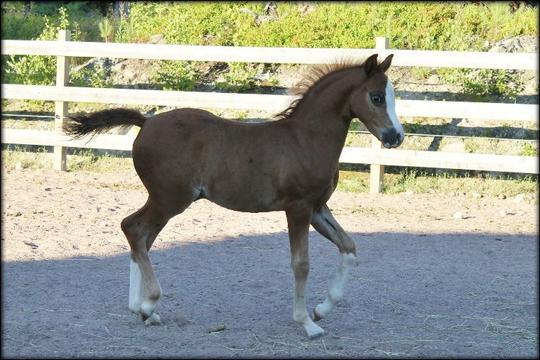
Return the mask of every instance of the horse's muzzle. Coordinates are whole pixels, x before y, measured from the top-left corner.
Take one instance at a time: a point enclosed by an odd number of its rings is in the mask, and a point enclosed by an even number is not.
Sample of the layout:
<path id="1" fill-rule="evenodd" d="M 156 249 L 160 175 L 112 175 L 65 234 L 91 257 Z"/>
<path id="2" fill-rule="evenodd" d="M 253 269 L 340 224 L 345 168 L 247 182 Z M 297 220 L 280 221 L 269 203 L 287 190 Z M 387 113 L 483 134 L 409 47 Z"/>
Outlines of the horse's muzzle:
<path id="1" fill-rule="evenodd" d="M 385 148 L 395 148 L 402 144 L 404 138 L 404 134 L 402 132 L 398 132 L 395 128 L 390 128 L 392 129 L 387 129 L 383 130 L 382 135 L 382 142 Z"/>

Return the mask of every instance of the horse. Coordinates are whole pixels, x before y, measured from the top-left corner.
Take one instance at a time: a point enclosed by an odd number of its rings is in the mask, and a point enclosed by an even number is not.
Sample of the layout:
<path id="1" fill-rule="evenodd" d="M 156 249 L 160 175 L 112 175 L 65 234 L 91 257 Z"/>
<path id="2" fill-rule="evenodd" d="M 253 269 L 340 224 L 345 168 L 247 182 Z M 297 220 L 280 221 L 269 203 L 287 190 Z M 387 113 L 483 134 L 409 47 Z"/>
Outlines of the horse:
<path id="1" fill-rule="evenodd" d="M 141 128 L 133 144 L 132 157 L 135 169 L 148 193 L 147 201 L 140 209 L 122 220 L 121 227 L 131 248 L 128 309 L 141 316 L 146 325 L 160 324 L 160 318 L 156 311 L 161 289 L 149 258 L 149 251 L 158 234 L 171 218 L 181 213 L 195 201 L 205 199 L 231 210 L 249 212 L 284 211 L 287 219 L 292 269 L 294 277 L 293 306 L 293 320 L 301 325 L 310 339 L 322 336 L 325 331 L 314 322 L 326 317 L 343 296 L 345 283 L 351 266 L 356 264 L 356 245 L 336 220 L 326 204 L 336 188 L 339 175 L 339 157 L 344 145 L 351 120 L 357 117 L 386 148 L 397 148 L 404 140 L 404 132 L 396 114 L 393 85 L 385 73 L 391 64 L 393 53 L 378 64 L 376 53 L 361 63 L 345 62 L 316 67 L 299 84 L 298 97 L 271 121 L 248 123 L 222 118 L 202 109 L 183 108 L 161 113 L 148 119 L 135 109 L 115 108 L 87 114 L 81 113 L 68 117 L 63 127 L 64 132 L 74 138 L 105 132 L 114 127 L 135 125 Z M 340 251 L 340 263 L 325 300 L 313 309 L 313 319 L 309 316 L 306 306 L 305 288 L 309 270 L 308 237 L 310 224 Z"/>

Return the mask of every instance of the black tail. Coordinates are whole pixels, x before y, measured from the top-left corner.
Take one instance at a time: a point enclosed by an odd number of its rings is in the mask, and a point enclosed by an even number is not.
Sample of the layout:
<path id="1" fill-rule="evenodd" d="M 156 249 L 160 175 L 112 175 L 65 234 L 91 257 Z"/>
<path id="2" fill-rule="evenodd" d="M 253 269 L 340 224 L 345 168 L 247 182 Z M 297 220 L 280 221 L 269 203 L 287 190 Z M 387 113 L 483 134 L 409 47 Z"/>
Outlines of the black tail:
<path id="1" fill-rule="evenodd" d="M 67 134 L 75 138 L 79 138 L 90 133 L 94 134 L 103 133 L 115 127 L 121 126 L 126 127 L 134 125 L 142 127 L 146 119 L 139 111 L 130 109 L 118 108 L 116 109 L 104 110 L 88 114 L 81 114 L 67 117 L 62 130 Z"/>

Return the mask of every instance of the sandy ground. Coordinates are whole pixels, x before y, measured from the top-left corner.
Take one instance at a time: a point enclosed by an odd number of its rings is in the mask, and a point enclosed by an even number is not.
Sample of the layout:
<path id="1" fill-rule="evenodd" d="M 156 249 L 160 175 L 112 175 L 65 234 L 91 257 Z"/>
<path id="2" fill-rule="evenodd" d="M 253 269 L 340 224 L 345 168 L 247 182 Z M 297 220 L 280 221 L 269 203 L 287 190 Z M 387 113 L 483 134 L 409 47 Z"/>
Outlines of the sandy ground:
<path id="1" fill-rule="evenodd" d="M 120 174 L 60 173 L 50 170 L 2 171 L 2 354 L 6 357 L 144 357 L 155 356 L 182 357 L 392 357 L 536 357 L 538 353 L 538 268 L 538 207 L 531 199 L 476 198 L 470 195 L 403 194 L 382 195 L 335 193 L 329 204 L 337 219 L 358 243 L 359 264 L 352 272 L 345 299 L 328 318 L 319 323 L 327 332 L 323 338 L 310 341 L 292 319 L 292 281 L 285 216 L 280 212 L 255 214 L 231 212 L 203 199 L 169 222 L 157 240 L 150 255 L 164 291 L 159 308 L 163 324 L 146 328 L 140 319 L 128 311 L 129 248 L 118 223 L 144 203 L 146 194 L 134 171 Z M 308 290 L 309 310 L 323 299 L 338 262 L 337 252 L 332 244 L 312 230 L 310 247 L 311 269 Z M 453 218 L 460 211 L 464 218 Z"/>

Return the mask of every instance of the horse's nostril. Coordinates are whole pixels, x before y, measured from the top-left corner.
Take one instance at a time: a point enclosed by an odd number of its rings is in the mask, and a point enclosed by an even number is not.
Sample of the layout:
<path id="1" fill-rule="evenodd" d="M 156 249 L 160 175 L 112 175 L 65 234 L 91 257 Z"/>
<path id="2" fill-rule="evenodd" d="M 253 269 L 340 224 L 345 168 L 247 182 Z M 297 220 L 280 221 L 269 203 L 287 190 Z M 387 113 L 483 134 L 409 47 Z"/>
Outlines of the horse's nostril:
<path id="1" fill-rule="evenodd" d="M 398 133 L 397 135 L 397 139 L 396 144 L 395 142 L 396 147 L 400 145 L 403 141 L 404 139 L 404 135 L 402 133 Z"/>
<path id="2" fill-rule="evenodd" d="M 385 129 L 382 133 L 382 140 L 383 144 L 387 143 L 393 145 L 397 144 L 399 141 L 399 135 L 397 131 L 393 128 L 389 129 Z"/>

